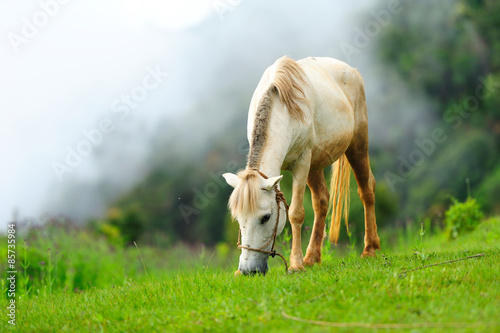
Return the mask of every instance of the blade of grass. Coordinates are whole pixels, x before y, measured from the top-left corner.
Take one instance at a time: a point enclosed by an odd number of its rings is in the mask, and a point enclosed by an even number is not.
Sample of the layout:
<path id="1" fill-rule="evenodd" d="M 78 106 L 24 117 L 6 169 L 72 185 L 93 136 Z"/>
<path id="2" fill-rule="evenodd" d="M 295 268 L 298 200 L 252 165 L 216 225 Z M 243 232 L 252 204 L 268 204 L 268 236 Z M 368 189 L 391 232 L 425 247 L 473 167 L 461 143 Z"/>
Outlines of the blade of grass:
<path id="1" fill-rule="evenodd" d="M 149 277 L 144 261 L 139 249 L 138 246 L 134 240 L 133 242 L 138 252 L 142 263 L 145 271 L 146 276 L 149 278 Z"/>

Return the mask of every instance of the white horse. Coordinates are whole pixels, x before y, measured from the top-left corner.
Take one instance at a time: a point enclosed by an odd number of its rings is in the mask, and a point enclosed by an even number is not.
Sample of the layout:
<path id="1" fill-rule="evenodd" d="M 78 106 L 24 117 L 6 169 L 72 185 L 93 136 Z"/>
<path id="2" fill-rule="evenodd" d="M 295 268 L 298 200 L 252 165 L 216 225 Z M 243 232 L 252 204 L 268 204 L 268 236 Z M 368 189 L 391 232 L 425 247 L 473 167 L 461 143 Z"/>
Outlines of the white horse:
<path id="1" fill-rule="evenodd" d="M 285 205 L 276 199 L 282 170 L 290 170 L 293 175 L 293 191 L 289 214 L 293 237 L 289 271 L 304 270 L 304 266 L 321 262 L 321 247 L 324 239 L 325 223 L 329 202 L 333 202 L 332 224 L 330 230 L 330 241 L 337 243 L 342 212 L 347 226 L 350 166 L 353 170 L 358 184 L 358 192 L 364 206 L 365 216 L 365 246 L 362 256 L 375 256 L 375 250 L 380 248 L 375 215 L 375 181 L 369 164 L 368 147 L 368 124 L 364 85 L 361 75 L 354 69 L 342 61 L 324 57 L 310 57 L 297 61 L 283 56 L 265 71 L 253 95 L 249 109 L 247 133 L 250 147 L 246 169 L 236 174 L 227 173 L 223 175 L 226 180 L 234 189 L 229 200 L 229 207 L 232 215 L 240 225 L 242 250 L 238 268 L 243 274 L 267 273 L 267 261 L 275 242 L 270 241 L 282 232 L 286 222 Z M 311 238 L 304 259 L 301 244 L 301 228 L 305 217 L 303 202 L 306 183 L 310 187 L 315 217 Z M 327 188 L 323 169 L 333 164 L 330 194 Z"/>

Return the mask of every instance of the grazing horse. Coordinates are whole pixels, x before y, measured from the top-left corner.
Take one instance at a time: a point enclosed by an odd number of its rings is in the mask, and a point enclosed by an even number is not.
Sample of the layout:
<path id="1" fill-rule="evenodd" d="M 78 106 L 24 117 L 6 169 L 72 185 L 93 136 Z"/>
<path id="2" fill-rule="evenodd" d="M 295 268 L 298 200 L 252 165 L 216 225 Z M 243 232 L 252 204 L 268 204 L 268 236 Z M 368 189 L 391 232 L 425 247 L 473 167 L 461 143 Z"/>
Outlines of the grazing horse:
<path id="1" fill-rule="evenodd" d="M 333 207 L 329 241 L 337 243 L 342 214 L 347 226 L 350 168 L 353 169 L 358 186 L 358 192 L 364 207 L 365 226 L 364 249 L 362 256 L 375 256 L 375 250 L 380 248 L 375 215 L 375 181 L 369 164 L 367 111 L 363 80 L 359 72 L 342 61 L 325 57 L 310 57 L 296 61 L 285 56 L 266 69 L 253 95 L 249 108 L 247 134 L 250 145 L 246 168 L 237 174 L 227 173 L 223 175 L 229 185 L 234 188 L 228 203 L 232 216 L 239 222 L 242 251 L 238 268 L 243 274 L 266 273 L 268 256 L 272 253 L 275 237 L 282 232 L 286 221 L 286 203 L 279 199 L 279 183 L 282 178 L 281 170 L 290 170 L 293 176 L 293 187 L 292 198 L 288 214 L 293 236 L 289 271 L 305 270 L 304 266 L 321 262 L 321 249 L 324 237 L 326 217 L 330 202 Z M 314 213 L 314 225 L 305 258 L 301 246 L 301 229 L 305 216 L 303 201 L 306 183 L 311 190 Z M 331 187 L 329 193 L 324 176 L 324 168 L 333 165 Z"/>

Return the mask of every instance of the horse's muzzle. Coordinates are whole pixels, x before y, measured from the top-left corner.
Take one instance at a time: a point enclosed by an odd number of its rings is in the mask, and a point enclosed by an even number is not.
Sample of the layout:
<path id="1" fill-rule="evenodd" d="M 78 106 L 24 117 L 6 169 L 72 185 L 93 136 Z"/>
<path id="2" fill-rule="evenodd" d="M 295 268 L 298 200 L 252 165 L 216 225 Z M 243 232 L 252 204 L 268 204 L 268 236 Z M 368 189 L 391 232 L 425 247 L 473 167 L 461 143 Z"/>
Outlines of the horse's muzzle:
<path id="1" fill-rule="evenodd" d="M 263 261 L 260 261 L 248 264 L 249 265 L 239 265 L 239 270 L 245 275 L 251 275 L 260 274 L 264 275 L 268 272 L 268 267 L 267 260 Z M 244 266 L 249 266 L 247 267 L 242 267 Z"/>

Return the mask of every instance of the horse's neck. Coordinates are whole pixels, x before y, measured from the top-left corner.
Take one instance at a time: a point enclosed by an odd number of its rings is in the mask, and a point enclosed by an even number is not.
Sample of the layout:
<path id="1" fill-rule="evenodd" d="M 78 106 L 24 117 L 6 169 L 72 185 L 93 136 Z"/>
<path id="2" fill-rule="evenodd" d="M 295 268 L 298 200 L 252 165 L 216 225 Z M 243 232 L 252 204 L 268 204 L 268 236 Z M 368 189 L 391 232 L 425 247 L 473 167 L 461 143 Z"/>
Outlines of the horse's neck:
<path id="1" fill-rule="evenodd" d="M 273 110 L 269 125 L 267 138 L 262 152 L 259 170 L 269 177 L 274 177 L 280 175 L 283 163 L 290 147 L 291 146 L 293 131 L 290 124 L 293 124 L 297 122 L 291 121 L 288 113 L 281 110 Z"/>

